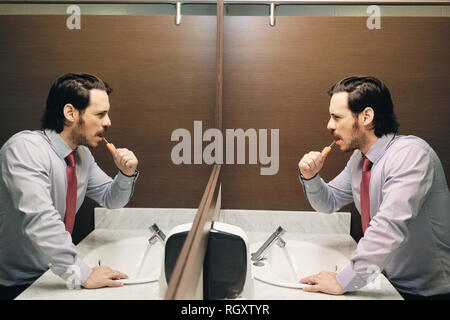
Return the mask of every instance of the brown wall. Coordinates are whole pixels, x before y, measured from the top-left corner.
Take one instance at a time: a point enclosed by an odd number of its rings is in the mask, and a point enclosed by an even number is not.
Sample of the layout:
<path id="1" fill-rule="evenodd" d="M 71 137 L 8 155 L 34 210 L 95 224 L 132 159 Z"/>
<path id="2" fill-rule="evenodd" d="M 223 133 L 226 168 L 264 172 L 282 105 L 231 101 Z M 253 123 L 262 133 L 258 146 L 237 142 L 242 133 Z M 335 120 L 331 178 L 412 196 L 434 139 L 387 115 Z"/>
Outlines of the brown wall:
<path id="1" fill-rule="evenodd" d="M 16 132 L 25 129 L 39 129 L 41 116 L 50 85 L 59 75 L 69 72 L 86 72 L 96 74 L 111 85 L 114 90 L 110 100 L 112 125 L 106 137 L 118 147 L 125 147 L 133 150 L 139 160 L 140 175 L 129 207 L 197 207 L 212 169 L 205 165 L 175 166 L 170 159 L 171 149 L 176 143 L 170 141 L 172 131 L 177 128 L 186 128 L 192 132 L 194 120 L 203 120 L 203 128 L 213 127 L 215 122 L 215 77 L 216 17 L 204 17 L 184 16 L 181 26 L 175 26 L 173 16 L 83 16 L 81 30 L 67 30 L 66 25 L 66 16 L 0 16 L 0 107 L 2 116 L 0 122 L 0 145 Z M 87 200 L 78 214 L 74 234 L 75 243 L 92 230 L 94 201 Z M 102 147 L 93 150 L 94 156 L 101 167 L 113 177 L 117 171 L 106 148 Z"/>
<path id="2" fill-rule="evenodd" d="M 450 150 L 448 146 L 450 115 L 447 108 L 450 97 L 450 74 L 449 70 L 450 48 L 450 18 L 436 18 L 382 17 L 381 30 L 367 30 L 365 17 L 277 17 L 276 27 L 269 27 L 268 17 L 237 17 L 227 16 L 225 20 L 225 36 L 223 124 L 224 128 L 280 128 L 280 168 L 278 174 L 273 176 L 259 176 L 259 165 L 224 165 L 223 170 L 222 208 L 243 209 L 313 210 L 304 198 L 297 174 L 297 163 L 306 152 L 319 151 L 333 140 L 327 130 L 329 98 L 326 92 L 338 80 L 354 74 L 375 76 L 383 80 L 391 91 L 400 125 L 400 134 L 410 134 L 419 136 L 429 142 L 439 155 L 448 179 L 450 172 Z M 343 168 L 349 156 L 335 149 L 330 155 L 320 175 L 327 181 L 337 175 Z M 360 233 L 359 215 L 353 214 L 352 234 L 357 238 Z M 353 205 L 342 209 L 356 211 Z"/>
<path id="3" fill-rule="evenodd" d="M 450 22 L 449 18 L 383 17 L 381 30 L 367 30 L 365 17 L 277 17 L 276 27 L 269 27 L 267 17 L 226 17 L 225 21 L 223 111 L 223 128 L 280 128 L 280 169 L 276 176 L 259 176 L 259 165 L 223 165 L 222 208 L 296 210 L 311 210 L 302 193 L 297 176 L 297 163 L 303 154 L 311 150 L 319 150 L 332 141 L 326 129 L 329 99 L 326 92 L 333 83 L 347 76 L 355 74 L 371 74 L 383 80 L 391 90 L 400 124 L 400 134 L 415 134 L 430 143 L 440 157 L 448 178 L 450 170 L 450 151 L 447 144 L 450 94 L 448 64 L 450 56 Z M 48 90 L 52 82 L 62 73 L 83 71 L 97 74 L 116 90 L 111 97 L 111 117 L 113 124 L 107 137 L 117 146 L 132 149 L 139 158 L 141 174 L 130 207 L 197 207 L 212 168 L 204 165 L 173 165 L 169 154 L 175 143 L 170 141 L 171 132 L 177 128 L 186 128 L 192 132 L 193 120 L 203 120 L 204 129 L 214 126 L 216 114 L 216 18 L 206 16 L 184 16 L 180 26 L 174 26 L 173 16 L 83 16 L 81 30 L 68 30 L 65 26 L 65 16 L 0 16 L 0 144 L 16 132 L 25 129 L 38 129 Z M 74 237 L 75 243 L 93 229 L 92 210 L 95 204 L 87 200 L 78 215 Z M 333 178 L 344 166 L 349 155 L 333 150 L 321 175 L 326 180 Z M 93 153 L 101 167 L 111 176 L 117 172 L 105 148 L 97 148 Z M 354 214 L 352 234 L 358 236 L 359 218 Z M 342 210 L 355 210 L 350 206 Z"/>

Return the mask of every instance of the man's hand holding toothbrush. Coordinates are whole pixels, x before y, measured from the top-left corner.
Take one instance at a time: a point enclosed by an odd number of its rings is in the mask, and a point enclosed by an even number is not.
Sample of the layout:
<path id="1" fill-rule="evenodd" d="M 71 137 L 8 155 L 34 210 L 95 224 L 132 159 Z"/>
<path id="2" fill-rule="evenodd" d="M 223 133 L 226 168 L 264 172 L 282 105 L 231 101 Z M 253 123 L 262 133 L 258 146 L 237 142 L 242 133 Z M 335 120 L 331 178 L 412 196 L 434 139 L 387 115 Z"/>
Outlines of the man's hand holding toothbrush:
<path id="1" fill-rule="evenodd" d="M 131 176 L 135 173 L 138 163 L 137 159 L 133 152 L 125 148 L 118 148 L 116 149 L 114 145 L 110 143 L 104 138 L 107 146 L 113 157 L 115 164 L 124 175 Z"/>

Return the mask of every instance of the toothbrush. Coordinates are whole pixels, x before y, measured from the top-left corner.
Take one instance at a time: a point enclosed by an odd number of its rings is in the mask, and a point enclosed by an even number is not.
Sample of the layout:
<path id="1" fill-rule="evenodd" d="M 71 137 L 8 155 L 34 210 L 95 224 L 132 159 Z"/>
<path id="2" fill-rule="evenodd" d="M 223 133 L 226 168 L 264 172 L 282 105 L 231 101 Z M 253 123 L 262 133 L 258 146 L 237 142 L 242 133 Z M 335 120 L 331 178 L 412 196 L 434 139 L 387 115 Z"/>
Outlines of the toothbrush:
<path id="1" fill-rule="evenodd" d="M 327 156 L 331 151 L 333 146 L 335 143 L 335 141 L 333 141 L 333 143 L 331 145 L 324 148 L 321 153 L 323 157 Z"/>
<path id="2" fill-rule="evenodd" d="M 115 153 L 116 149 L 113 144 L 112 144 L 107 141 L 105 137 L 103 137 L 103 138 L 105 142 L 107 147 L 111 153 Z"/>

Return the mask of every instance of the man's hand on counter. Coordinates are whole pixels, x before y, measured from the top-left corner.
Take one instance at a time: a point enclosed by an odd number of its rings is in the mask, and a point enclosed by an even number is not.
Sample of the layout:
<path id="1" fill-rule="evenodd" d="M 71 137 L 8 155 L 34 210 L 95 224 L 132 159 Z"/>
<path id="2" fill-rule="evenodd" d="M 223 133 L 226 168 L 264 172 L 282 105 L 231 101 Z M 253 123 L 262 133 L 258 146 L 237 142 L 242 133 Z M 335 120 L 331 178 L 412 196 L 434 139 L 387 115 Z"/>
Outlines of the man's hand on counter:
<path id="1" fill-rule="evenodd" d="M 81 285 L 85 288 L 91 289 L 105 287 L 107 286 L 112 287 L 118 287 L 123 286 L 122 282 L 115 280 L 122 279 L 128 279 L 128 276 L 120 271 L 114 270 L 106 266 L 100 266 L 96 267 L 93 267 L 93 271 L 87 280 Z"/>
<path id="2" fill-rule="evenodd" d="M 311 285 L 303 288 L 303 291 L 308 292 L 321 292 L 329 294 L 337 295 L 341 295 L 346 292 L 340 285 L 336 279 L 336 272 L 329 272 L 323 271 L 318 274 L 312 275 L 304 278 L 300 280 L 300 283 L 307 284 Z"/>

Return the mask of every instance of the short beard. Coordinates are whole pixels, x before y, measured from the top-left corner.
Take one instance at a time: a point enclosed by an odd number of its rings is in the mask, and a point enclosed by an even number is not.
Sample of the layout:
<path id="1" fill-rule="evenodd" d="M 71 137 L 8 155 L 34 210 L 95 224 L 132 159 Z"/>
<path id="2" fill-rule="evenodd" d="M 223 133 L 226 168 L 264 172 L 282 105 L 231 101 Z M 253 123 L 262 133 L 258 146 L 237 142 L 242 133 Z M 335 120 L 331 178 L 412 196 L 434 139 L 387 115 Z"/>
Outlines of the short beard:
<path id="1" fill-rule="evenodd" d="M 355 120 L 352 127 L 352 135 L 349 147 L 343 150 L 345 152 L 352 152 L 357 149 L 361 150 L 361 147 L 366 145 L 367 143 L 367 137 L 362 133 L 358 124 L 356 120 Z"/>
<path id="2" fill-rule="evenodd" d="M 84 128 L 85 123 L 81 116 L 80 117 L 77 124 L 75 128 L 72 132 L 70 137 L 73 142 L 77 145 L 81 145 L 89 147 L 91 147 L 88 143 L 88 142 L 85 135 L 82 133 Z"/>

